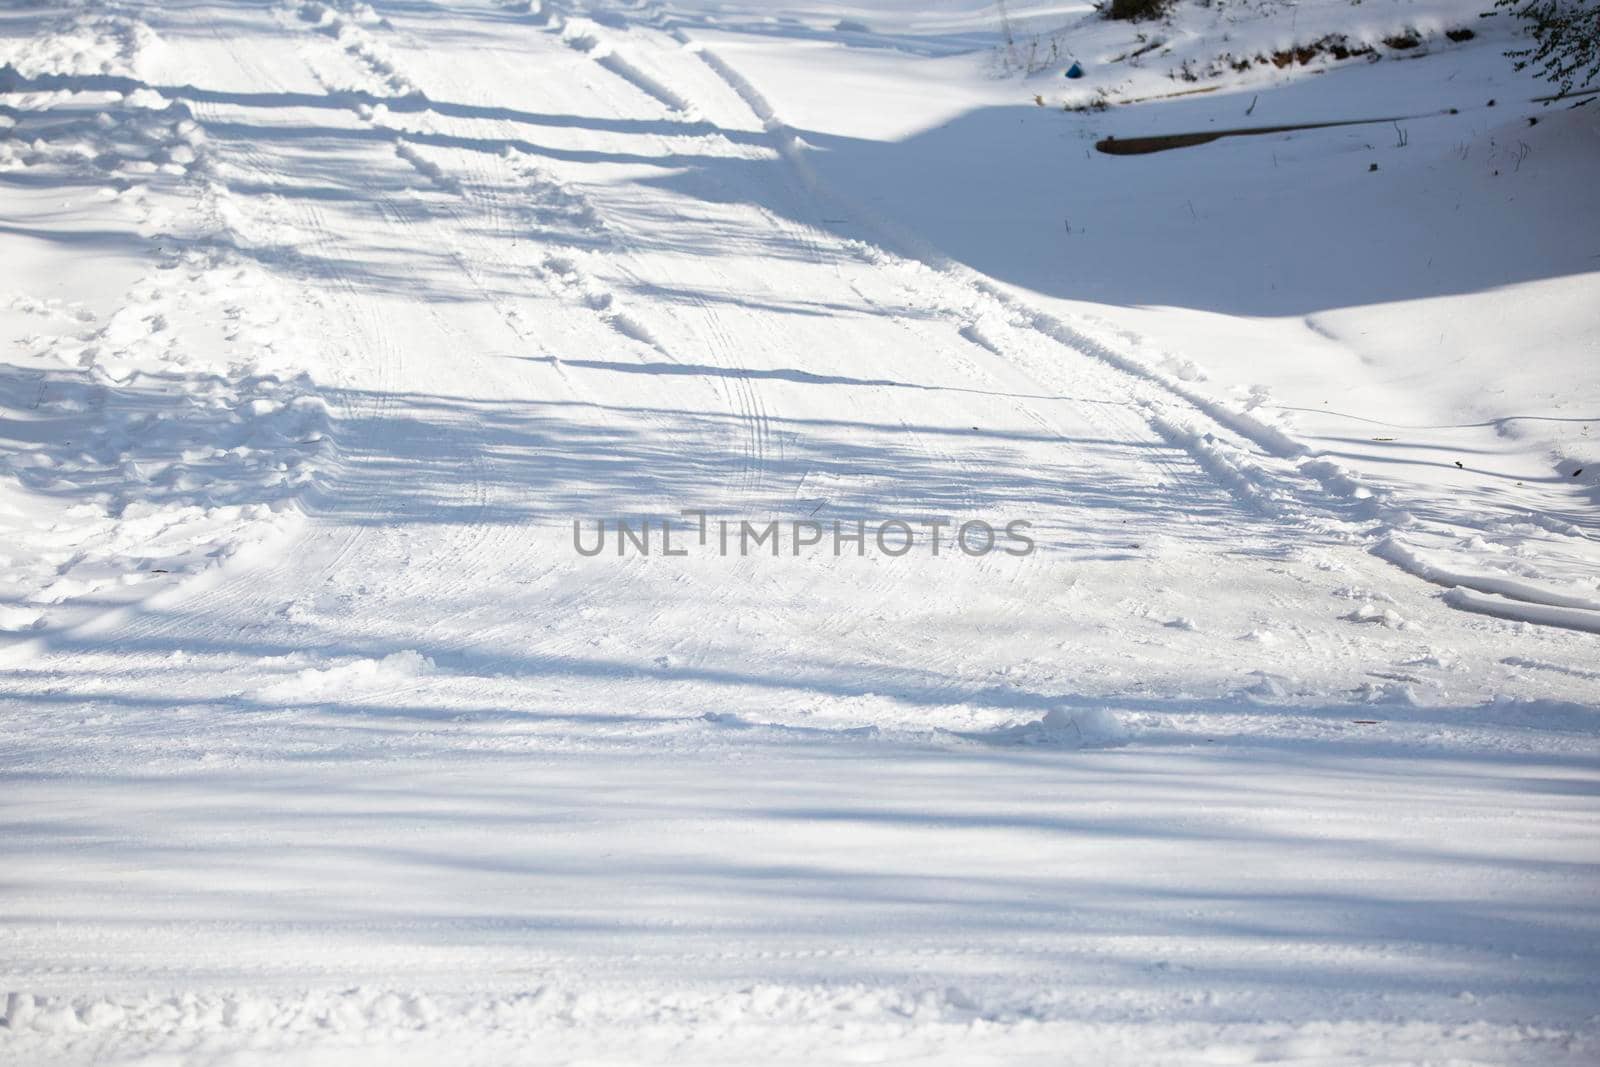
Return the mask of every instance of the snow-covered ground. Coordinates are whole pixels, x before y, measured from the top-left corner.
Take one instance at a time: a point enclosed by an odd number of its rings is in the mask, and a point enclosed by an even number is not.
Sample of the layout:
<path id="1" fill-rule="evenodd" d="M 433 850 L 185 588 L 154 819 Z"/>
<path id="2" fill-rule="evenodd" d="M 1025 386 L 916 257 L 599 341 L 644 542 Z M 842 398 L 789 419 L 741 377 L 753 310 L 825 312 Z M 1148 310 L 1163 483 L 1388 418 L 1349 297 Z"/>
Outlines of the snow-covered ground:
<path id="1" fill-rule="evenodd" d="M 1600 1048 L 1600 105 L 1571 109 L 1503 57 L 1515 28 L 1462 0 L 1180 0 L 1165 21 L 1107 22 L 1085 4 L 794 0 L 253 2 L 101 0 L 0 10 L 0 1024 L 5 1063 L 1594 1063 Z M 1141 138 L 1349 121 L 1128 155 L 1096 149 Z M 991 552 L 963 552 L 957 527 L 981 520 L 998 532 Z M 651 530 L 650 554 L 618 549 L 617 519 Z"/>

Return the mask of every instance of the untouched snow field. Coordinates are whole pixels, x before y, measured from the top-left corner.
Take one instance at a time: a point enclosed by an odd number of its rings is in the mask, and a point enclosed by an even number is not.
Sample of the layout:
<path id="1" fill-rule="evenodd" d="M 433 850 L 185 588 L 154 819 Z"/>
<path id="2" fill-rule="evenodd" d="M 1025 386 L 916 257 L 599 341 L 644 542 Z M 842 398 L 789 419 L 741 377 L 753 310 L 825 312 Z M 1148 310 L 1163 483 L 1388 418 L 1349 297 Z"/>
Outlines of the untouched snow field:
<path id="1" fill-rule="evenodd" d="M 7 5 L 0 30 L 0 1062 L 21 1064 L 1595 1063 L 1600 1054 L 1600 108 L 1536 103 L 1549 89 L 1509 65 L 1514 27 L 1457 0 L 1180 0 L 1166 21 L 1110 23 L 1081 3 L 758 0 L 261 2 L 111 0 Z M 1350 120 L 1133 155 L 1097 143 Z M 978 520 L 997 531 L 991 552 L 963 552 L 956 530 Z M 655 524 L 648 556 L 619 541 L 616 520 Z"/>

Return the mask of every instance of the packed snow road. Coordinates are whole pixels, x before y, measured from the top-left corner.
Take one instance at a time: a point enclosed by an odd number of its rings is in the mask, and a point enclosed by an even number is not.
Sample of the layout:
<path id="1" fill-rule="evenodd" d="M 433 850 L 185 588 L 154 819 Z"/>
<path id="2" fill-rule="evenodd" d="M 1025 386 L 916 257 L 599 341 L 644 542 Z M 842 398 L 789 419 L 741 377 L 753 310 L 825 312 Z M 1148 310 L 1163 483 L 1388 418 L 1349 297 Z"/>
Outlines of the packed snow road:
<path id="1" fill-rule="evenodd" d="M 1405 527 L 1402 501 L 1141 354 L 1140 343 L 986 277 L 814 167 L 806 141 L 708 23 L 657 5 L 582 13 L 521 4 L 115 4 L 9 13 L 4 58 L 7 348 L 0 712 L 5 1053 L 10 1062 L 847 1062 L 1122 1062 L 1419 1060 L 1592 1062 L 1596 1037 L 1596 660 L 1589 593 L 1480 578 L 1445 594 L 1414 556 L 1440 530 L 1479 532 L 1430 498 Z M 1582 575 L 1587 518 L 1531 532 Z"/>

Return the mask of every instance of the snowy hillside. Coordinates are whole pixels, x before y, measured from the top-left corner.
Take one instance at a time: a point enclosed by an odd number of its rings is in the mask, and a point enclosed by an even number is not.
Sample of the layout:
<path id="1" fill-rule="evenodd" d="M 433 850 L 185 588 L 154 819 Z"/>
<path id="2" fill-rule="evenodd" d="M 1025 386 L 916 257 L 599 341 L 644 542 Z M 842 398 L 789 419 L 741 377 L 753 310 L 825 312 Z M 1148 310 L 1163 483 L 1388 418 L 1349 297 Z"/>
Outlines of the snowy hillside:
<path id="1" fill-rule="evenodd" d="M 962 0 L 309 0 L 41 0 L 0 9 L 0 850 L 0 1060 L 10 1063 L 1593 1063 L 1600 1050 L 1600 103 L 1575 107 L 1503 54 L 1524 42 L 1517 23 L 1462 0 L 1177 0 L 1157 19 L 1113 21 L 1086 3 Z"/>

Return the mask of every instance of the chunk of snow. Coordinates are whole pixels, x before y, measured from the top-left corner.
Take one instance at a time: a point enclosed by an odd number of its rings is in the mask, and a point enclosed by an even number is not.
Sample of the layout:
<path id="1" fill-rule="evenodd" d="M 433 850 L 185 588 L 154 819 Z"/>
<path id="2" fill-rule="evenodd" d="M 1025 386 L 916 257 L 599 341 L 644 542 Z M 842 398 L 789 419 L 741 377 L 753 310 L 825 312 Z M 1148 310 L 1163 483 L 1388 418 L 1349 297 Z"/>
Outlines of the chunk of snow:
<path id="1" fill-rule="evenodd" d="M 1004 730 L 996 736 L 1017 744 L 1074 747 L 1105 747 L 1124 744 L 1130 734 L 1114 712 L 1104 708 L 1053 708 L 1037 720 Z"/>
<path id="2" fill-rule="evenodd" d="M 414 650 L 402 650 L 377 659 L 366 658 L 323 669 L 310 668 L 299 671 L 294 677 L 262 688 L 253 695 L 256 700 L 291 703 L 308 702 L 331 696 L 365 693 L 388 688 L 434 674 L 437 668 L 431 659 Z"/>

